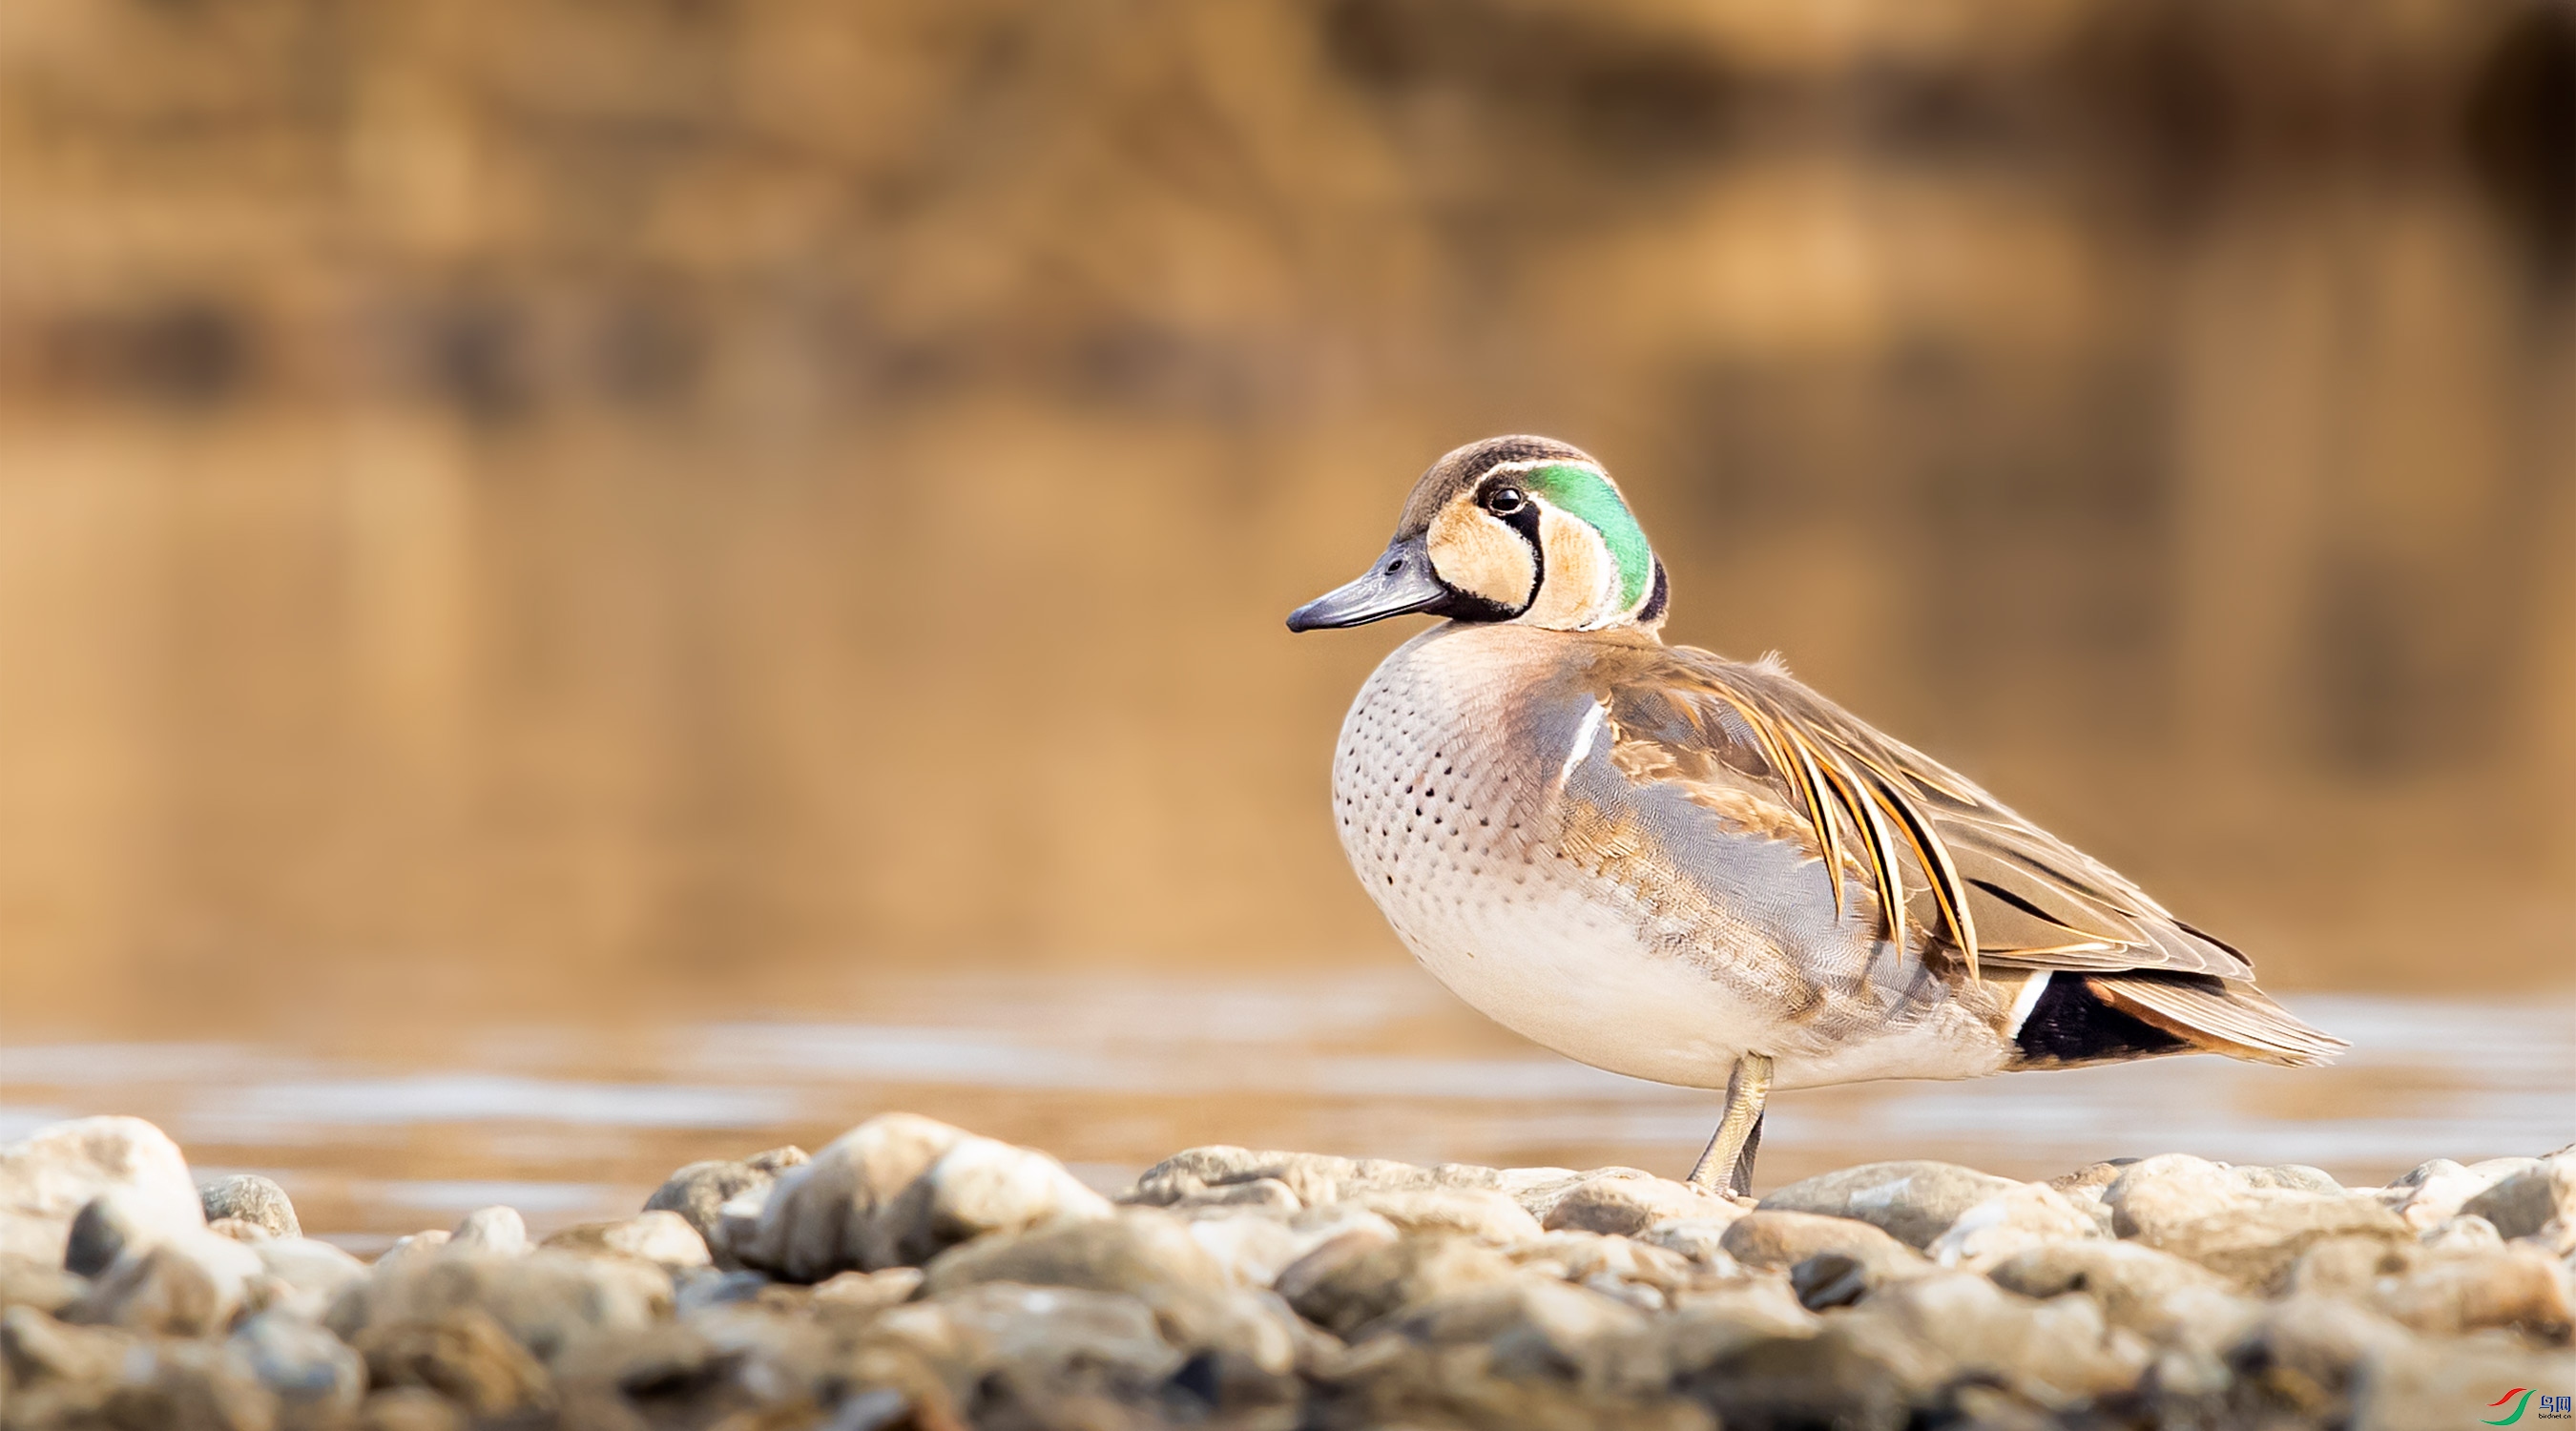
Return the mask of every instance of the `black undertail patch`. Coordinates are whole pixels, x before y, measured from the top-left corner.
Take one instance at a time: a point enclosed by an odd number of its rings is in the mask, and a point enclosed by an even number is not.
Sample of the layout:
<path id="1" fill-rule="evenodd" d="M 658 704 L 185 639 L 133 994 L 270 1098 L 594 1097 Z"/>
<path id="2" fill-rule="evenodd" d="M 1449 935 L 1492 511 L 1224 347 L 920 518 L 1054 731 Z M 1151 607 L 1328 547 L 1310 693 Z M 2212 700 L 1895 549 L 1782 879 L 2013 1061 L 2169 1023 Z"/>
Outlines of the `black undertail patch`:
<path id="1" fill-rule="evenodd" d="M 2014 1039 L 2024 1066 L 2055 1066 L 2134 1059 L 2186 1051 L 2193 1046 L 2186 1041 L 2101 1001 L 2083 977 L 2058 970 L 2037 999 Z"/>

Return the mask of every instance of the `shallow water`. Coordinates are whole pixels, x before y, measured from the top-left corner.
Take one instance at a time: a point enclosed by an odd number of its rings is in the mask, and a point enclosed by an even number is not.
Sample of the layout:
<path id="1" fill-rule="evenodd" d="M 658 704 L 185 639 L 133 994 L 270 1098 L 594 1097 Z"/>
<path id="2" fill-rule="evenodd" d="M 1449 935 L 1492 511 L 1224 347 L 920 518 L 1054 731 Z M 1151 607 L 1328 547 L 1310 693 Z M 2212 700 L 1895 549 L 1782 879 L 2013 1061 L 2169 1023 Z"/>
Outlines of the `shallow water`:
<path id="1" fill-rule="evenodd" d="M 514 1205 L 539 1229 L 629 1211 L 679 1163 L 796 1141 L 810 1149 L 874 1111 L 907 1108 L 1056 1152 L 1105 1189 L 1182 1146 L 1221 1141 L 1433 1162 L 1636 1166 L 1671 1176 L 1685 1170 L 1715 1119 L 1714 1095 L 1652 1085 L 1574 1064 L 1501 1035 L 1417 972 L 1395 967 L 1300 980 L 1007 973 L 893 977 L 831 1012 L 603 1030 L 488 1026 L 457 1038 L 440 1054 L 367 1057 L 256 1043 L 38 1043 L 0 1050 L 0 1138 L 59 1117 L 114 1110 L 152 1116 L 189 1150 L 199 1174 L 252 1169 L 280 1179 L 311 1230 L 363 1249 L 492 1203 Z M 2298 1013 L 2355 1041 L 2344 1061 L 2326 1070 L 2277 1070 L 2204 1057 L 1958 1084 L 1888 1083 L 1784 1094 L 1772 1104 L 1759 1187 L 1872 1158 L 1937 1157 L 2032 1177 L 2100 1158 L 2180 1150 L 2234 1162 L 2309 1162 L 2353 1184 L 2380 1182 L 2424 1159 L 2541 1153 L 2576 1139 L 2576 999 L 2487 1002 L 2322 994 L 2290 1001 Z"/>

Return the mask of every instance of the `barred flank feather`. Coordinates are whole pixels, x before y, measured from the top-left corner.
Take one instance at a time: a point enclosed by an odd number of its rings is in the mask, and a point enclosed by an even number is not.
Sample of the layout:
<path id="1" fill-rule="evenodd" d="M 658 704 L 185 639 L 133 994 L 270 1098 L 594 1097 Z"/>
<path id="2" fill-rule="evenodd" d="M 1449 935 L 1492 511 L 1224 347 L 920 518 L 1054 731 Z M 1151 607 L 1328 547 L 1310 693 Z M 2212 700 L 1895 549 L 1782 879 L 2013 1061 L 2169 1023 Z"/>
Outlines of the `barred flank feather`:
<path id="1" fill-rule="evenodd" d="M 2023 1043 L 2033 1062 L 2063 1063 L 2199 1049 L 2252 1060 L 2298 1065 L 2324 1061 L 2345 1044 L 2298 1021 L 2254 987 L 2252 964 L 2226 943 L 2176 918 L 2124 877 L 2033 824 L 1948 768 L 1876 731 L 1793 679 L 1775 658 L 1737 664 L 1693 647 L 1641 644 L 1604 650 L 1591 676 L 1622 744 L 1652 746 L 1656 754 L 1629 756 L 1636 769 L 1680 774 L 1720 767 L 1775 791 L 1784 815 L 1803 819 L 1840 918 L 1847 903 L 1843 880 L 1856 874 L 1875 891 L 1888 939 L 1904 946 L 1919 932 L 1926 958 L 1948 958 L 1954 979 L 2053 970 L 2074 975 L 2046 994 L 2046 1028 Z M 1908 899 L 1917 880 L 1929 907 L 1909 912 Z"/>

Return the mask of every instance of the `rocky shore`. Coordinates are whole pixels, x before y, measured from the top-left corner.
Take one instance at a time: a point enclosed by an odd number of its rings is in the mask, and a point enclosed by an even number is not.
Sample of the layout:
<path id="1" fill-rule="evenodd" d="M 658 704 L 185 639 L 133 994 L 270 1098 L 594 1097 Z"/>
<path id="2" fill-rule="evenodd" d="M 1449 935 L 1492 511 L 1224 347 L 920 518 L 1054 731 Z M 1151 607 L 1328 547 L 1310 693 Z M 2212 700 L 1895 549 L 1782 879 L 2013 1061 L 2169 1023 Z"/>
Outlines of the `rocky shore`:
<path id="1" fill-rule="evenodd" d="M 518 1213 L 499 1206 L 403 1239 L 370 1264 L 303 1234 L 284 1191 L 258 1176 L 197 1185 L 174 1143 L 140 1119 L 98 1118 L 56 1125 L 0 1150 L 0 1428 L 437 1431 L 463 1427 L 883 1431 L 961 1427 L 1897 1427 L 2427 1427 L 2477 1424 L 2526 1391 L 2538 1426 L 2576 1389 L 2576 1153 L 2423 1166 L 2385 1187 L 2346 1188 L 2311 1167 L 2231 1167 L 2180 1154 L 2101 1163 L 2028 1184 L 1937 1161 L 1871 1163 L 1731 1201 L 1630 1169 L 1432 1167 L 1217 1146 L 1177 1153 L 1113 1198 L 1085 1186 L 1050 1157 L 909 1114 L 884 1114 L 809 1155 L 793 1147 L 679 1169 L 634 1218 L 569 1228 L 533 1244 Z"/>

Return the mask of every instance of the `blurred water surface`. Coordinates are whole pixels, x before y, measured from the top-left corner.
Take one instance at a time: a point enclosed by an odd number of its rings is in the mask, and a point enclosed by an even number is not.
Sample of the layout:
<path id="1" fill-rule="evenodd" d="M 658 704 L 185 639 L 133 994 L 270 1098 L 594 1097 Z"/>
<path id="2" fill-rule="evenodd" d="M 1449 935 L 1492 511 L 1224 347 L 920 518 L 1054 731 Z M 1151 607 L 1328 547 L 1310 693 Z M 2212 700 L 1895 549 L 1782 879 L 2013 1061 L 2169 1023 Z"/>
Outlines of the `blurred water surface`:
<path id="1" fill-rule="evenodd" d="M 283 1180 L 309 1226 L 363 1248 L 501 1201 L 543 1228 L 627 1213 L 679 1162 L 797 1141 L 810 1148 L 871 1113 L 904 1107 L 1054 1150 L 1106 1191 L 1181 1147 L 1217 1142 L 1488 1165 L 1633 1166 L 1679 1177 L 1713 1127 L 1718 1097 L 1590 1070 L 1516 1043 L 1405 970 L 1328 979 L 1076 974 L 876 977 L 835 1013 L 626 1029 L 484 1028 L 435 1059 L 311 1055 L 246 1044 L 31 1044 L 0 1051 L 0 1140 L 72 1111 L 107 1106 L 155 1117 L 208 1170 L 257 1170 Z M 2355 1039 L 2356 1052 L 2331 1070 L 2276 1070 L 2206 1057 L 1955 1084 L 1889 1083 L 1784 1094 L 1772 1105 L 1759 1187 L 1865 1160 L 1936 1156 L 2026 1178 L 2054 1175 L 2100 1158 L 2179 1150 L 2240 1163 L 2307 1162 L 2357 1185 L 2381 1183 L 2430 1156 L 2479 1157 L 2545 1153 L 2576 1137 L 2566 1091 L 2576 1084 L 2576 999 L 2516 1003 L 2321 994 L 2296 1001 L 2299 1013 Z"/>
<path id="2" fill-rule="evenodd" d="M 827 1132 L 892 1099 L 1119 1168 L 1210 1139 L 1404 1156 L 1686 1162 L 1705 1104 L 1550 1062 L 1475 1023 L 1414 974 L 1341 862 L 1323 807 L 1326 753 L 1348 697 L 1398 630 L 1290 639 L 1278 618 L 1373 555 L 1414 472 L 1459 440 L 1538 429 L 1590 446 L 1619 472 L 1675 578 L 1673 639 L 1788 659 L 1805 678 L 2136 877 L 2361 1047 L 2343 1071 L 2297 1076 L 2197 1062 L 1949 1090 L 1810 1095 L 1774 1129 L 1766 1170 L 1949 1147 L 2010 1169 L 2060 1165 L 2104 1119 L 2146 1143 L 2364 1169 L 2566 1141 L 2530 1100 L 2566 1072 L 2576 818 L 2576 18 L 2561 4 L 1870 4 L 1786 16 L 1772 6 L 1464 0 L 1016 5 L 159 4 L 94 0 L 0 11 L 0 1091 L 12 1113 L 159 1110 L 211 1158 L 293 1171 L 329 1226 L 387 1233 L 508 1186 L 565 1211 L 616 1202 L 686 1158 Z"/>

